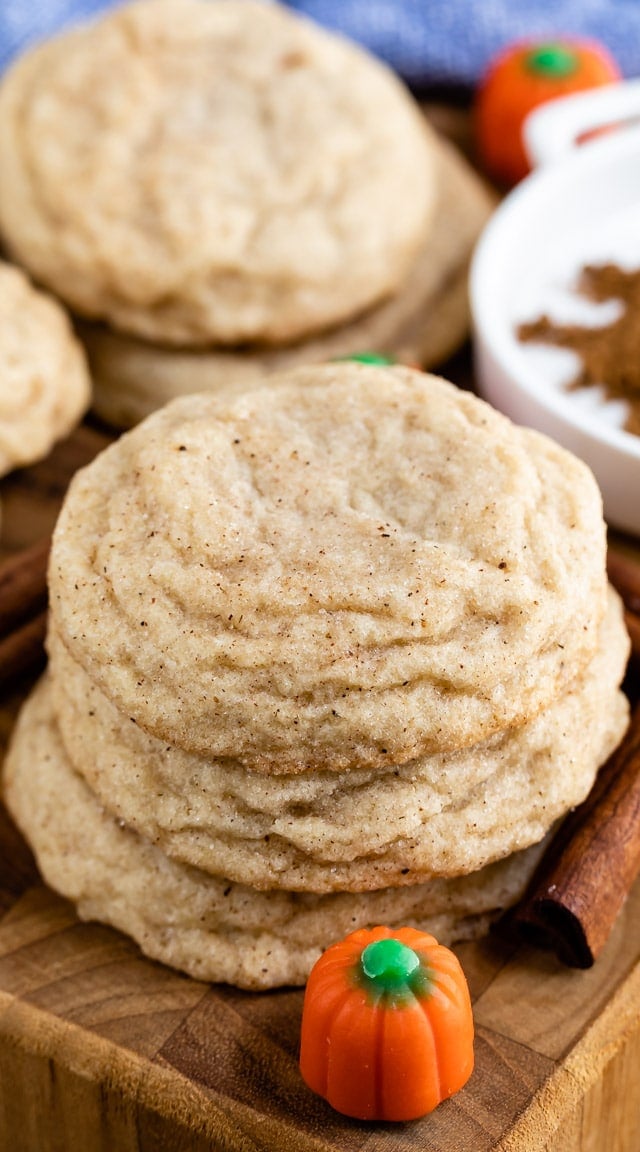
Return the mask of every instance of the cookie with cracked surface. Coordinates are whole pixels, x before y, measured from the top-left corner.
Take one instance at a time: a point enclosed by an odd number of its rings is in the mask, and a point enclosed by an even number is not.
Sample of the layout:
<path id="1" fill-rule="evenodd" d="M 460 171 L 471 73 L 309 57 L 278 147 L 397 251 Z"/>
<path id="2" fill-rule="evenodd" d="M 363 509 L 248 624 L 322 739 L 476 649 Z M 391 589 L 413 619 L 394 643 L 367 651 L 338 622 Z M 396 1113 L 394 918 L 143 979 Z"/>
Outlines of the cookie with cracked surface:
<path id="1" fill-rule="evenodd" d="M 54 534 L 50 571 L 51 620 L 71 653 L 115 705 L 156 737 L 200 755 L 231 758 L 254 770 L 283 774 L 322 767 L 334 770 L 394 763 L 474 744 L 535 714 L 561 693 L 594 655 L 606 602 L 605 531 L 598 488 L 586 465 L 535 431 L 517 428 L 487 404 L 437 378 L 406 369 L 344 363 L 297 370 L 258 390 L 232 399 L 200 395 L 174 401 L 111 446 L 73 479 Z"/>
<path id="2" fill-rule="evenodd" d="M 149 735 L 111 704 L 53 633 L 49 638 L 52 707 L 68 759 L 109 811 L 177 860 L 252 886 L 304 891 L 371 890 L 388 885 L 415 884 L 418 880 L 467 873 L 540 840 L 552 824 L 586 796 L 600 767 L 621 740 L 628 721 L 628 701 L 619 689 L 630 648 L 619 599 L 612 591 L 597 654 L 568 690 L 532 719 L 467 749 L 425 757 L 384 770 L 353 767 L 341 773 L 320 770 L 288 776 L 249 772 L 234 762 L 192 756 Z"/>
<path id="3" fill-rule="evenodd" d="M 287 892 L 261 892 L 171 861 L 161 851 L 107 814 L 67 759 L 51 713 L 46 680 L 38 686 L 21 712 L 4 765 L 4 791 L 9 809 L 33 849 L 46 882 L 76 903 L 80 918 L 105 922 L 133 936 L 145 954 L 204 980 L 221 981 L 256 990 L 304 982 L 315 960 L 330 943 L 356 927 L 383 923 L 396 927 L 408 921 L 433 933 L 446 944 L 480 936 L 494 917 L 521 897 L 544 848 L 544 842 L 471 875 L 454 880 L 436 880 L 424 885 L 362 894 L 339 893 L 322 896 Z"/>
<path id="4" fill-rule="evenodd" d="M 0 476 L 34 462 L 46 456 L 56 441 L 68 434 L 81 419 L 90 403 L 90 380 L 83 350 L 76 339 L 66 314 L 56 301 L 33 287 L 22 271 L 0 261 Z"/>
<path id="5" fill-rule="evenodd" d="M 398 360 L 427 367 L 440 363 L 460 346 L 469 332 L 467 273 L 471 250 L 493 207 L 494 199 L 455 148 L 431 134 L 435 165 L 436 199 L 433 227 L 402 285 L 389 299 L 347 322 L 312 338 L 283 347 L 247 346 L 240 348 L 176 348 L 148 342 L 117 332 L 105 325 L 80 324 L 78 330 L 88 354 L 94 386 L 93 408 L 101 418 L 116 428 L 130 427 L 173 398 L 199 391 L 237 393 L 262 384 L 272 373 L 374 349 L 395 356 Z"/>
<path id="6" fill-rule="evenodd" d="M 360 49 L 276 4 L 247 0 L 135 0 L 94 22 L 67 32 L 29 51 L 8 70 L 0 90 L 0 228 L 8 249 L 77 312 L 150 340 L 189 345 L 292 341 L 341 322 L 394 292 L 405 277 L 430 228 L 435 195 L 433 155 L 419 109 L 390 69 Z"/>

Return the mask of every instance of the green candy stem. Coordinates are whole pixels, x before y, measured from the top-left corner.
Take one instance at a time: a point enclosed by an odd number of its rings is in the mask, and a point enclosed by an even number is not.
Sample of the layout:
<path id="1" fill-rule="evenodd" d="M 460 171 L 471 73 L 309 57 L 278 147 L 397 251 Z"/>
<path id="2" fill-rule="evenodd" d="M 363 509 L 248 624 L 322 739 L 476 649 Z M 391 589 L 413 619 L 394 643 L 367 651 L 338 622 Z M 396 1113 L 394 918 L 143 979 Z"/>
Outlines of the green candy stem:
<path id="1" fill-rule="evenodd" d="M 383 938 L 368 945 L 361 954 L 360 963 L 363 974 L 372 982 L 376 990 L 387 992 L 395 991 L 402 985 L 406 985 L 419 970 L 421 961 L 418 955 L 411 948 L 394 938 Z"/>
<path id="2" fill-rule="evenodd" d="M 553 78 L 562 78 L 568 76 L 577 71 L 579 64 L 579 58 L 576 52 L 570 48 L 558 43 L 549 43 L 539 45 L 526 56 L 525 63 L 527 69 L 537 75 Z"/>
<path id="3" fill-rule="evenodd" d="M 347 356 L 338 358 L 343 361 L 352 361 L 375 366 L 390 366 L 396 363 L 394 359 L 379 353 L 369 352 L 362 352 Z"/>

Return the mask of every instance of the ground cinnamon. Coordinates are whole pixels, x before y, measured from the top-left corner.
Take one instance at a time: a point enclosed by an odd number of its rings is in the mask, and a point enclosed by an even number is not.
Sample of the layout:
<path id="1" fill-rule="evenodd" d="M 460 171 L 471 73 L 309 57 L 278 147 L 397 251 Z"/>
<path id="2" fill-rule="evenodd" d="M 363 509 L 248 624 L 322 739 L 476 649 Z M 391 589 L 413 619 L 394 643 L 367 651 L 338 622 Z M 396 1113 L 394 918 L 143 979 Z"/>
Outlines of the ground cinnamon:
<path id="1" fill-rule="evenodd" d="M 524 342 L 549 344 L 574 351 L 580 357 L 581 367 L 568 388 L 579 388 L 596 385 L 602 386 L 608 398 L 623 399 L 629 404 L 629 415 L 625 426 L 627 430 L 640 435 L 640 270 L 624 270 L 612 262 L 599 266 L 585 266 L 578 279 L 577 291 L 593 302 L 619 300 L 623 307 L 619 317 L 608 324 L 597 327 L 558 323 L 545 314 L 531 322 L 521 324 L 517 330 L 518 338 Z"/>

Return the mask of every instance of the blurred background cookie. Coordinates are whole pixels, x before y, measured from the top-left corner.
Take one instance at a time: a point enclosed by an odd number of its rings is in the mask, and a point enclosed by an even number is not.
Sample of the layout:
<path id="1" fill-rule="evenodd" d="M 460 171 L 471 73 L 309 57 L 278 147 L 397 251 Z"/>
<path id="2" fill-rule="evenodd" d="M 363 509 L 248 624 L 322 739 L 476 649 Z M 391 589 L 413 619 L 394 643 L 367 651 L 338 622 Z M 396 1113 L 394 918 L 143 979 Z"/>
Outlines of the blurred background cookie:
<path id="1" fill-rule="evenodd" d="M 246 345 L 242 347 L 175 348 L 127 336 L 104 324 L 81 323 L 78 330 L 87 350 L 94 387 L 93 409 L 113 427 L 130 427 L 170 399 L 196 391 L 238 392 L 266 381 L 270 374 L 300 365 L 325 361 L 375 349 L 402 362 L 431 367 L 445 360 L 463 344 L 469 329 L 467 278 L 471 250 L 493 207 L 494 199 L 458 151 L 425 125 L 433 155 L 436 192 L 434 222 L 421 251 L 400 287 L 388 299 L 346 322 L 313 337 L 284 346 Z"/>
<path id="2" fill-rule="evenodd" d="M 68 434 L 81 419 L 90 402 L 90 381 L 83 349 L 75 337 L 70 323 L 63 309 L 51 298 L 33 287 L 22 272 L 0 261 L 0 476 L 38 460 L 47 455 L 55 441 Z"/>
<path id="3" fill-rule="evenodd" d="M 174 396 L 199 390 L 241 389 L 282 368 L 373 350 L 420 366 L 433 366 L 451 354 L 468 334 L 467 271 L 471 250 L 493 206 L 493 198 L 461 156 L 432 132 L 416 102 L 385 64 L 277 4 L 238 0 L 233 4 L 186 0 L 138 0 L 31 50 L 9 68 L 0 89 L 0 231 L 10 253 L 85 320 L 79 330 L 88 347 L 98 414 L 116 427 L 128 427 Z"/>
<path id="4" fill-rule="evenodd" d="M 283 342 L 322 330 L 376 303 L 399 286 L 428 235 L 435 197 L 433 160 L 419 111 L 392 72 L 352 45 L 274 5 L 242 0 L 232 4 L 187 0 L 140 0 L 28 52 L 5 76 L 0 95 L 0 225 L 10 251 L 80 314 L 109 321 L 119 330 L 172 344 Z"/>

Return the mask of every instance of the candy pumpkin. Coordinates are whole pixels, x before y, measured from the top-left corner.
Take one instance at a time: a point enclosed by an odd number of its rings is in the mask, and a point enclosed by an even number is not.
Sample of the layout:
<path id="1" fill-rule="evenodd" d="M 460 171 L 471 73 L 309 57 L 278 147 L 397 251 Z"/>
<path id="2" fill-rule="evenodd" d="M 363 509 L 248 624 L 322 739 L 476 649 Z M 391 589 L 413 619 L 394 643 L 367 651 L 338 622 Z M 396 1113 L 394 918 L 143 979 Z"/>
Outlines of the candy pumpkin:
<path id="1" fill-rule="evenodd" d="M 536 107 L 549 100 L 620 80 L 620 70 L 605 48 L 593 41 L 561 39 L 549 41 L 519 43 L 510 47 L 493 61 L 477 91 L 474 112 L 474 128 L 478 159 L 489 175 L 503 185 L 512 185 L 527 174 L 529 166 L 522 138 L 522 125 L 527 115 Z"/>
<path id="2" fill-rule="evenodd" d="M 313 967 L 306 988 L 303 1008 L 300 1062 L 301 1073 L 307 1085 L 341 1113 L 362 1120 L 405 1121 L 424 1115 L 464 1085 L 473 1070 L 473 1017 L 467 983 L 456 956 L 428 934 L 409 927 L 394 930 L 380 927 L 356 931 L 329 948 Z"/>

